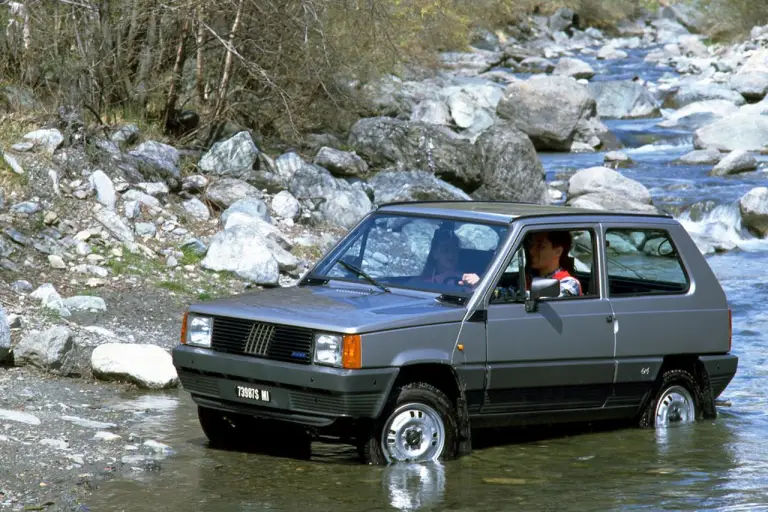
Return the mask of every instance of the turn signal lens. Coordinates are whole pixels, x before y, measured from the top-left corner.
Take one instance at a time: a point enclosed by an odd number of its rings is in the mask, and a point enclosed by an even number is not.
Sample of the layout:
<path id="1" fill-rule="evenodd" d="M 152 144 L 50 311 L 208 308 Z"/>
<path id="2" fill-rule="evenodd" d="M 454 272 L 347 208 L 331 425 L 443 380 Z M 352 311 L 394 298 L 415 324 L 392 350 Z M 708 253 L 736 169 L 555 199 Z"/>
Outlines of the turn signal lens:
<path id="1" fill-rule="evenodd" d="M 186 344 L 187 336 L 187 328 L 188 312 L 185 311 L 184 314 L 182 322 L 181 333 L 181 344 Z"/>
<path id="2" fill-rule="evenodd" d="M 344 335 L 343 339 L 342 360 L 342 367 L 346 369 L 358 369 L 362 367 L 361 339 L 360 335 Z"/>

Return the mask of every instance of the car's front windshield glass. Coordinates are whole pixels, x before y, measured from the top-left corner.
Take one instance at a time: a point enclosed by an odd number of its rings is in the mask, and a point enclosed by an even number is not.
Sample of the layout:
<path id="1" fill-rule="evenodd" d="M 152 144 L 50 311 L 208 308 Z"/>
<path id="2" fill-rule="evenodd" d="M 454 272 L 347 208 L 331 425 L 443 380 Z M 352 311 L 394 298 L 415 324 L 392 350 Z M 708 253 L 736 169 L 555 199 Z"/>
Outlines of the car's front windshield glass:
<path id="1" fill-rule="evenodd" d="M 484 275 L 507 234 L 508 225 L 411 215 L 375 213 L 362 223 L 335 249 L 320 261 L 312 273 L 313 277 L 331 278 L 378 285 L 383 290 L 395 287 L 409 288 L 453 295 L 465 296 L 473 292 L 478 282 Z"/>

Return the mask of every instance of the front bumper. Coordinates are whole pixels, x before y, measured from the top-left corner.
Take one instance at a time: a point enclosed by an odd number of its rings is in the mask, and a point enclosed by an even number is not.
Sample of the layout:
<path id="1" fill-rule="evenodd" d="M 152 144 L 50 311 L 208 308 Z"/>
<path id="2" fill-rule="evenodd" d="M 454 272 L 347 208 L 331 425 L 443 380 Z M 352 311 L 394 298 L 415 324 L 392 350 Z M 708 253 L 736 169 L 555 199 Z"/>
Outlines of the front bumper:
<path id="1" fill-rule="evenodd" d="M 179 345 L 172 350 L 173 361 L 184 389 L 189 392 L 196 403 L 211 408 L 294 422 L 314 426 L 327 426 L 342 418 L 377 418 L 385 403 L 398 372 L 398 368 L 387 368 L 348 370 L 311 365 L 300 365 L 218 352 L 208 349 Z M 269 401 L 238 397 L 237 386 L 252 388 L 269 392 Z"/>

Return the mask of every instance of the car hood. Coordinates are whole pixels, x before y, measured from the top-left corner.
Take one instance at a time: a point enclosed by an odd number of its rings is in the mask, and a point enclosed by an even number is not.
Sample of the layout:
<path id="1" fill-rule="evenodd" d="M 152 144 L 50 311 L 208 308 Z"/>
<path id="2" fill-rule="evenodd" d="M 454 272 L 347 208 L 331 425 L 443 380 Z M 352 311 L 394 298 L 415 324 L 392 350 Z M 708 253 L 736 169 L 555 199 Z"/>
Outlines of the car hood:
<path id="1" fill-rule="evenodd" d="M 430 294 L 394 289 L 389 293 L 374 289 L 351 286 L 310 285 L 268 289 L 195 304 L 188 308 L 190 312 L 212 315 L 235 317 L 280 324 L 287 324 L 321 330 L 352 333 L 461 321 L 466 313 L 465 307 L 436 300 L 434 294 Z"/>

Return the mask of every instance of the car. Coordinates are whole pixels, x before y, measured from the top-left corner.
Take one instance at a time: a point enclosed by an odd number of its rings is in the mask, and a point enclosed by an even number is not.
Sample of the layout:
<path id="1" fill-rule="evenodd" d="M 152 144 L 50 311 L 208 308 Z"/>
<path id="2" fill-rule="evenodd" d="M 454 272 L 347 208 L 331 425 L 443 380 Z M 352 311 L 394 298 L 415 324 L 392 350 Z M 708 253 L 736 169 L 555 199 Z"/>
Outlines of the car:
<path id="1" fill-rule="evenodd" d="M 393 202 L 376 207 L 351 229 L 292 286 L 264 289 L 190 305 L 185 313 L 180 340 L 171 353 L 182 385 L 196 403 L 200 425 L 212 446 L 300 447 L 306 455 L 314 439 L 355 445 L 363 461 L 372 464 L 447 460 L 471 453 L 473 433 L 483 429 L 606 420 L 630 421 L 640 427 L 665 429 L 717 416 L 716 402 L 736 374 L 739 358 L 732 353 L 731 310 L 722 286 L 684 227 L 669 215 L 494 201 L 456 201 Z M 569 270 L 544 273 L 543 261 L 555 261 Z"/>

